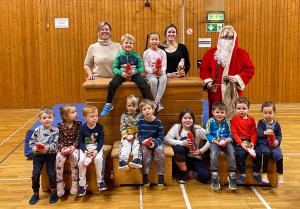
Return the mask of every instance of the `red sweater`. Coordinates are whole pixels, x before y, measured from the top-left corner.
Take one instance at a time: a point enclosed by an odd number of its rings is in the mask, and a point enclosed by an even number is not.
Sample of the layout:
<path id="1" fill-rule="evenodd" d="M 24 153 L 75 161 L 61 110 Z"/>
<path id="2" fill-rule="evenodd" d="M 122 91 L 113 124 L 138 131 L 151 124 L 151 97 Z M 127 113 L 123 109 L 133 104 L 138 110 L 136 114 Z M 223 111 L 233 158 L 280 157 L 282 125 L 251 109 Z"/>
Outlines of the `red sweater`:
<path id="1" fill-rule="evenodd" d="M 242 142 L 241 138 L 250 139 L 253 144 L 255 145 L 257 140 L 257 132 L 256 125 L 255 121 L 253 117 L 248 115 L 247 119 L 244 119 L 238 115 L 236 115 L 232 118 L 231 123 L 231 130 L 233 138 L 238 144 L 241 144 Z"/>

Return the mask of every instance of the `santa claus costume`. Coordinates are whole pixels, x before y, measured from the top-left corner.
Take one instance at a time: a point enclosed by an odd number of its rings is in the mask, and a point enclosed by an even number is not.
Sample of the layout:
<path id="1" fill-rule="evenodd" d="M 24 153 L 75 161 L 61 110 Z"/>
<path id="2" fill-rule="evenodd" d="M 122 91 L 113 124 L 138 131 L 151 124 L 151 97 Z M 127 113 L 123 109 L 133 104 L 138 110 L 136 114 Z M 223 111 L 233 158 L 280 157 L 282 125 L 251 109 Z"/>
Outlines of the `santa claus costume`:
<path id="1" fill-rule="evenodd" d="M 248 53 L 243 49 L 238 47 L 238 38 L 236 32 L 232 26 L 226 26 L 220 31 L 219 35 L 217 47 L 213 48 L 206 52 L 203 58 L 202 62 L 200 66 L 200 77 L 205 83 L 205 88 L 208 92 L 209 109 L 210 117 L 212 116 L 212 111 L 211 107 L 214 102 L 223 102 L 227 105 L 225 99 L 229 100 L 233 100 L 230 98 L 228 99 L 227 93 L 228 85 L 232 85 L 237 92 L 238 96 L 242 96 L 245 87 L 251 79 L 253 77 L 255 69 Z"/>

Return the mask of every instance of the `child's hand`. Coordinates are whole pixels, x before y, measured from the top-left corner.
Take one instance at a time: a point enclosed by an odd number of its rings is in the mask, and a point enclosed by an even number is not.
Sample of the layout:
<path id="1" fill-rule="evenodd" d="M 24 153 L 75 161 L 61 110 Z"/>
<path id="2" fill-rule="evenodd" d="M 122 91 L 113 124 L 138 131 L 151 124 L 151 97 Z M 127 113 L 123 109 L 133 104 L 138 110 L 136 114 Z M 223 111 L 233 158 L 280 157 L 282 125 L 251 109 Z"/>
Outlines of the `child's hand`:
<path id="1" fill-rule="evenodd" d="M 273 147 L 277 147 L 278 145 L 278 140 L 275 140 L 273 144 L 272 145 Z"/>
<path id="2" fill-rule="evenodd" d="M 86 80 L 94 80 L 95 78 L 96 77 L 92 74 L 88 74 L 90 75 L 87 75 Z"/>
<path id="3" fill-rule="evenodd" d="M 254 148 L 254 144 L 252 142 L 248 144 L 249 149 L 250 148 Z"/>
<path id="4" fill-rule="evenodd" d="M 201 149 L 197 149 L 197 150 L 190 152 L 192 154 L 198 156 L 196 155 L 201 156 L 204 154 L 199 150 Z"/>
<path id="5" fill-rule="evenodd" d="M 45 154 L 46 153 L 47 153 L 50 147 L 48 146 L 50 145 L 45 145 L 44 149 L 40 150 L 41 152 Z"/>
<path id="6" fill-rule="evenodd" d="M 174 72 L 172 73 L 167 73 L 167 77 L 174 78 L 179 77 L 179 73 L 178 72 Z"/>
<path id="7" fill-rule="evenodd" d="M 272 129 L 268 129 L 263 133 L 266 135 L 272 135 L 274 133 Z"/>
<path id="8" fill-rule="evenodd" d="M 247 151 L 248 145 L 247 144 L 243 142 L 242 144 L 241 142 L 241 147 L 245 150 Z"/>
<path id="9" fill-rule="evenodd" d="M 98 152 L 99 151 L 95 150 L 93 152 L 93 156 L 92 157 L 93 159 L 97 156 Z"/>
<path id="10" fill-rule="evenodd" d="M 135 75 L 136 71 L 134 70 L 130 70 L 129 72 L 129 76 L 131 76 Z"/>
<path id="11" fill-rule="evenodd" d="M 188 147 L 193 145 L 193 143 L 189 140 L 187 139 L 183 141 L 183 146 Z"/>
<path id="12" fill-rule="evenodd" d="M 155 143 L 152 141 L 149 146 L 149 148 L 154 148 L 155 147 Z"/>
<path id="13" fill-rule="evenodd" d="M 184 77 L 185 76 L 185 72 L 182 68 L 182 70 L 180 70 L 178 75 L 180 76 L 178 77 Z"/>
<path id="14" fill-rule="evenodd" d="M 129 78 L 129 75 L 127 73 L 123 72 L 122 73 L 122 77 L 125 78 Z"/>

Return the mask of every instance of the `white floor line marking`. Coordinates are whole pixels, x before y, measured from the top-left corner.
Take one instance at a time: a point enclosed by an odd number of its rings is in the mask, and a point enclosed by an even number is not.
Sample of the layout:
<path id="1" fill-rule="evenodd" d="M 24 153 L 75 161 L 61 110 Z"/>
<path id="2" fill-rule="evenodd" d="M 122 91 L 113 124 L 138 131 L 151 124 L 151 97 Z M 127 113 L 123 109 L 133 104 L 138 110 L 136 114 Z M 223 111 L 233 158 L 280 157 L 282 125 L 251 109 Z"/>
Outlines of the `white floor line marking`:
<path id="1" fill-rule="evenodd" d="M 27 180 L 31 180 L 31 178 L 0 178 L 0 181 L 18 181 Z"/>
<path id="2" fill-rule="evenodd" d="M 184 199 L 186 204 L 187 209 L 192 209 L 191 204 L 190 204 L 188 196 L 186 192 L 184 184 L 180 184 L 181 190 L 183 194 Z"/>
<path id="3" fill-rule="evenodd" d="M 259 199 L 264 205 L 267 209 L 272 209 L 269 204 L 265 201 L 261 194 L 258 192 L 254 186 L 251 186 L 252 191 L 254 192 Z"/>
<path id="4" fill-rule="evenodd" d="M 143 209 L 143 204 L 142 191 L 142 187 L 141 186 L 139 187 L 140 193 L 140 209 Z"/>
<path id="5" fill-rule="evenodd" d="M 35 118 L 37 118 L 35 117 L 39 115 L 37 113 L 34 117 L 29 120 L 22 126 L 18 129 L 12 134 L 8 137 L 2 142 L 1 141 L 0 146 L 2 145 L 13 136 L 20 130 L 24 127 Z"/>

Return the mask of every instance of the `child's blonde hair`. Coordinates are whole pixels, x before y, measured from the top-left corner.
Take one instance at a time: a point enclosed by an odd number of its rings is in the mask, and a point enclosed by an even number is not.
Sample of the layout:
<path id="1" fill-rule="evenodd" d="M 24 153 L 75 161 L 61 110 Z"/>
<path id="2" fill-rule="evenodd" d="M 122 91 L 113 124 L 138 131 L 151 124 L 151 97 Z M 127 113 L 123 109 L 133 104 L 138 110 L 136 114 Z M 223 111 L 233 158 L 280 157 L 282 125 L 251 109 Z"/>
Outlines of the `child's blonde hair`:
<path id="1" fill-rule="evenodd" d="M 126 100 L 127 101 L 131 102 L 134 106 L 138 106 L 139 104 L 139 97 L 135 96 L 137 95 L 131 94 L 133 95 L 129 95 Z"/>
<path id="2" fill-rule="evenodd" d="M 83 117 L 86 117 L 87 115 L 87 114 L 96 112 L 97 111 L 98 111 L 97 107 L 92 105 L 87 105 L 87 106 L 83 108 L 82 113 L 83 113 Z"/>
<path id="3" fill-rule="evenodd" d="M 147 105 L 150 105 L 153 110 L 154 110 L 154 102 L 148 99 L 143 99 L 139 105 L 139 109 L 141 113 L 142 112 L 142 108 Z"/>
<path id="4" fill-rule="evenodd" d="M 133 35 L 129 34 L 125 34 L 123 35 L 122 35 L 121 39 L 121 43 L 122 43 L 126 40 L 130 40 L 134 42 L 132 43 L 135 43 L 135 39 Z"/>
<path id="5" fill-rule="evenodd" d="M 55 116 L 55 114 L 53 109 L 49 107 L 45 107 L 41 108 L 41 109 L 38 115 L 40 119 L 41 117 L 41 115 L 45 113 L 49 115 L 53 115 L 54 118 Z"/>
<path id="6" fill-rule="evenodd" d="M 68 120 L 68 115 L 70 111 L 70 110 L 74 108 L 76 112 L 76 108 L 75 106 L 70 104 L 67 104 L 61 107 L 60 108 L 60 114 L 63 121 L 64 122 Z"/>

